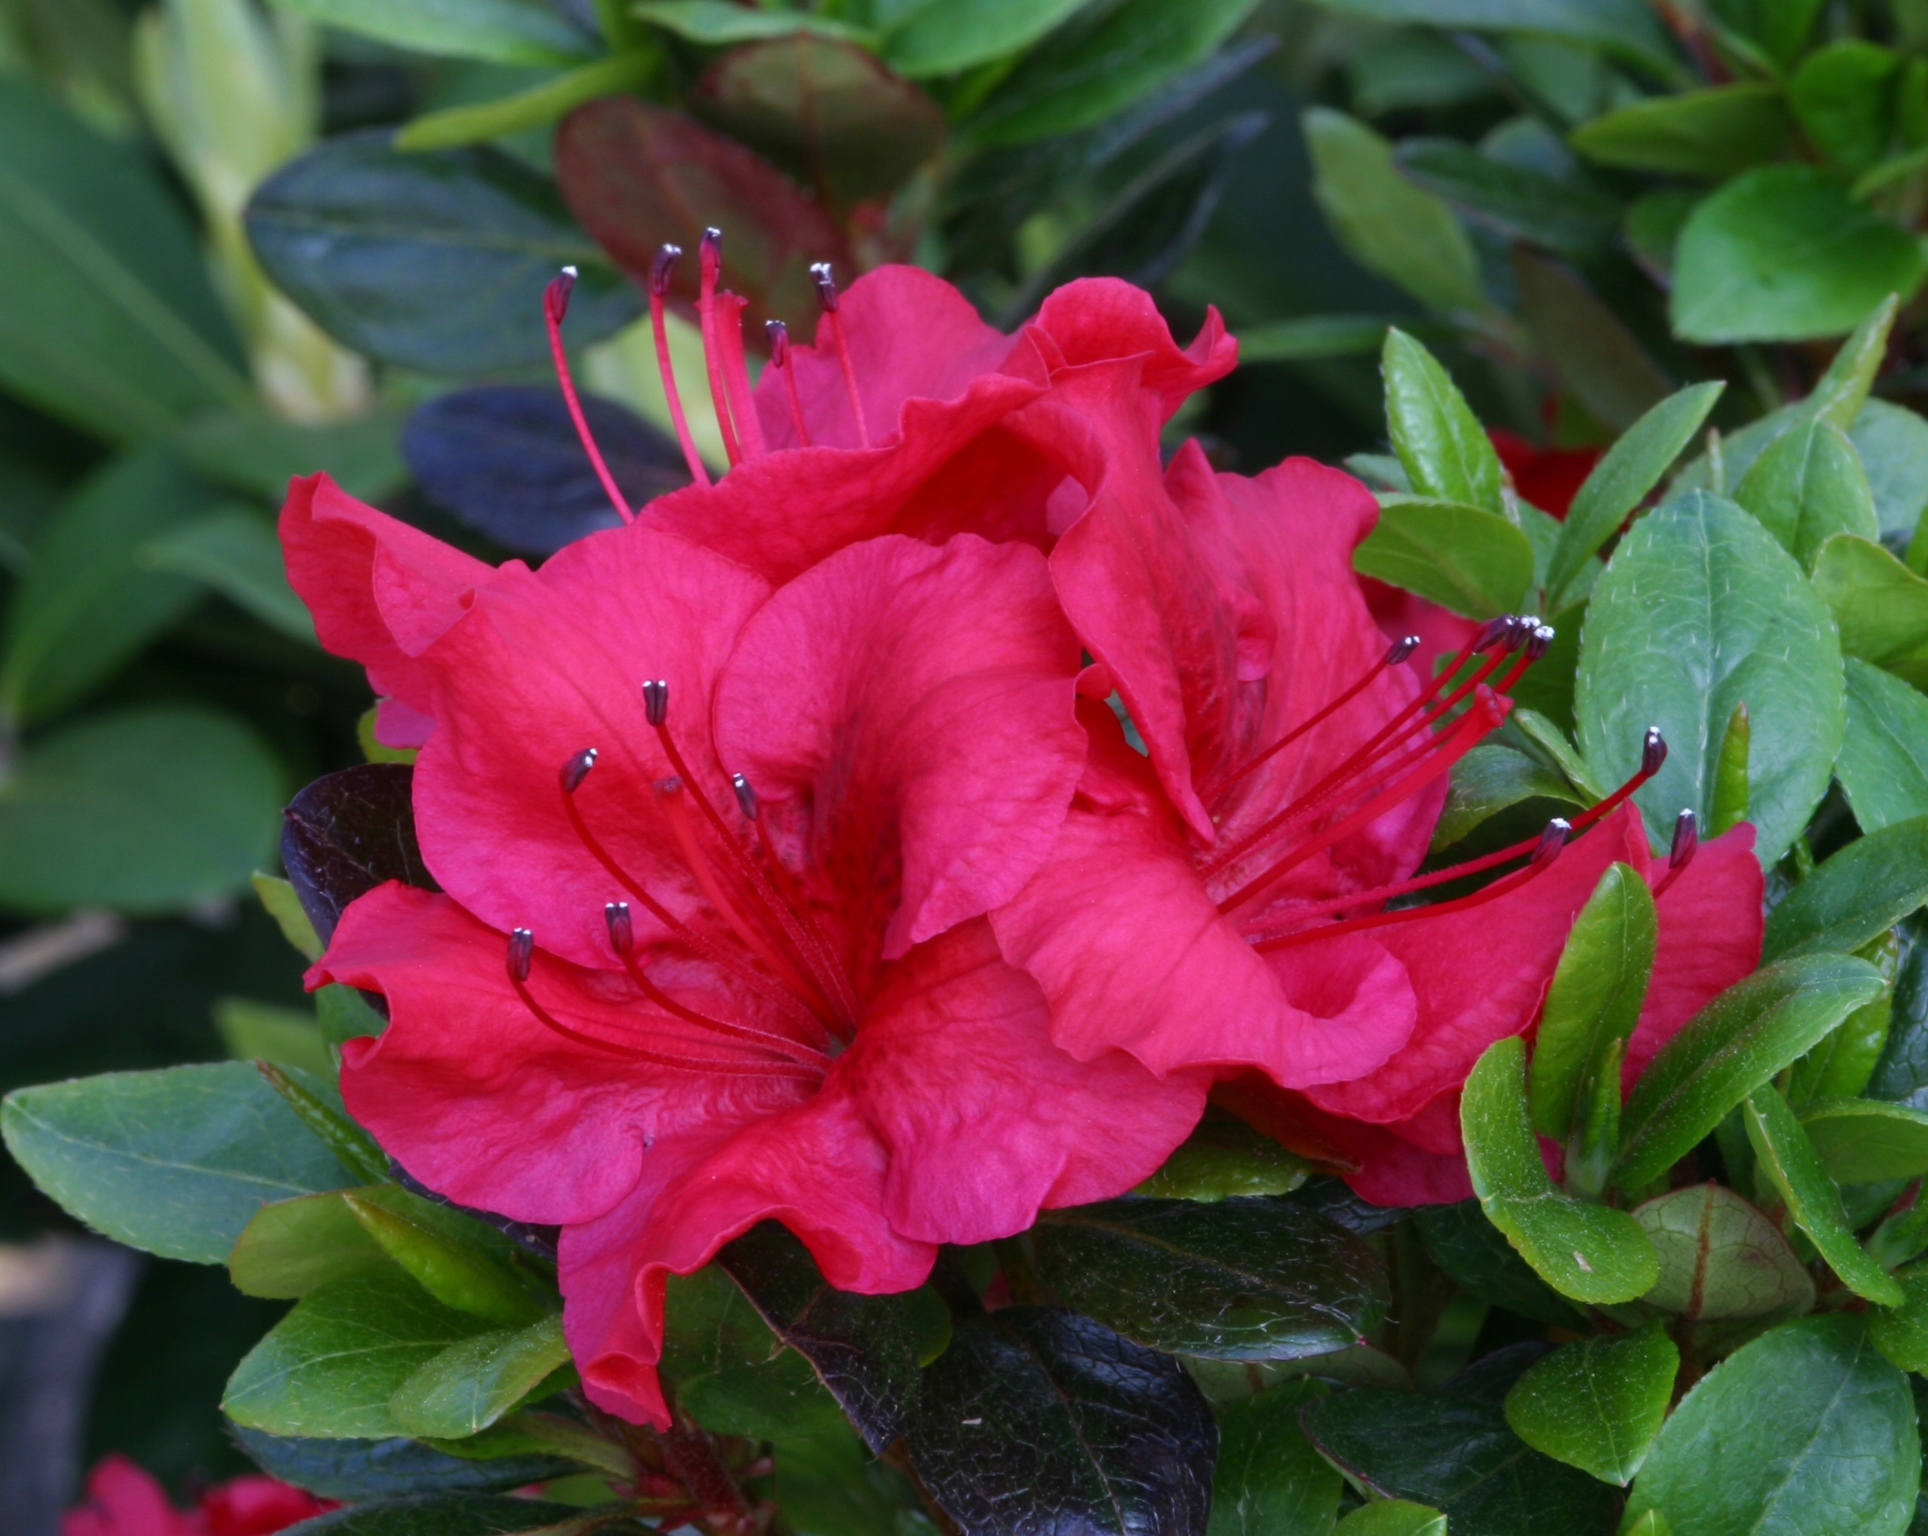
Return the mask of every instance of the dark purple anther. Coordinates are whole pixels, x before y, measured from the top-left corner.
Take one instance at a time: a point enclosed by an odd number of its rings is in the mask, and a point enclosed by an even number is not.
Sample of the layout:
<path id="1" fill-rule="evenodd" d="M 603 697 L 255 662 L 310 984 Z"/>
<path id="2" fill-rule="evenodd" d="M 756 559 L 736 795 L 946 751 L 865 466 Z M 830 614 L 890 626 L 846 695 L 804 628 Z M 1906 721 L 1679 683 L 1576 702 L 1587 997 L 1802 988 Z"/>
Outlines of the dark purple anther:
<path id="1" fill-rule="evenodd" d="M 618 955 L 627 955 L 633 946 L 633 932 L 629 904 L 623 901 L 616 901 L 605 904 L 605 918 L 612 947 Z"/>
<path id="2" fill-rule="evenodd" d="M 1409 634 L 1394 642 L 1389 648 L 1385 656 L 1385 665 L 1392 666 L 1402 664 L 1411 657 L 1421 643 L 1421 637 L 1416 634 Z"/>
<path id="3" fill-rule="evenodd" d="M 665 723 L 667 716 L 669 685 L 666 680 L 651 680 L 643 683 L 641 689 L 646 711 L 646 719 L 651 726 L 658 727 Z"/>
<path id="4" fill-rule="evenodd" d="M 1551 861 L 1561 852 L 1571 831 L 1571 823 L 1565 819 L 1556 817 L 1550 820 L 1544 829 L 1529 862 L 1529 868 L 1538 869 Z"/>
<path id="5" fill-rule="evenodd" d="M 560 324 L 565 316 L 572 291 L 578 277 L 578 269 L 572 265 L 563 267 L 559 273 L 544 289 L 544 311 L 552 322 Z"/>
<path id="6" fill-rule="evenodd" d="M 748 781 L 745 775 L 739 772 L 731 775 L 731 782 L 739 807 L 746 819 L 755 822 L 759 813 L 759 802 L 755 791 Z"/>
<path id="7" fill-rule="evenodd" d="M 1669 858 L 1670 869 L 1676 871 L 1686 866 L 1693 858 L 1699 845 L 1698 821 L 1695 811 L 1689 808 L 1681 811 L 1677 817 L 1673 834 Z"/>
<path id="8" fill-rule="evenodd" d="M 568 759 L 560 770 L 560 782 L 565 793 L 573 794 L 584 780 L 597 759 L 598 749 L 591 747 L 578 752 Z"/>
<path id="9" fill-rule="evenodd" d="M 701 257 L 708 260 L 720 260 L 720 244 L 722 237 L 721 229 L 714 227 L 706 227 L 702 233 L 699 250 Z"/>
<path id="10" fill-rule="evenodd" d="M 1545 655 L 1556 637 L 1556 631 L 1552 626 L 1541 624 L 1535 628 L 1526 641 L 1525 654 L 1530 661 L 1538 661 Z"/>
<path id="11" fill-rule="evenodd" d="M 811 264 L 809 269 L 811 276 L 817 287 L 823 308 L 828 312 L 835 313 L 839 306 L 839 296 L 831 264 L 827 262 Z"/>
<path id="12" fill-rule="evenodd" d="M 1471 648 L 1471 654 L 1482 654 L 1509 635 L 1515 622 L 1515 616 L 1508 614 L 1488 620 L 1475 635 Z"/>
<path id="13" fill-rule="evenodd" d="M 529 976 L 533 951 L 533 933 L 531 929 L 519 927 L 513 930 L 507 946 L 507 970 L 510 977 L 516 983 L 526 982 Z"/>
<path id="14" fill-rule="evenodd" d="M 1641 773 L 1643 777 L 1649 778 L 1658 773 L 1668 756 L 1668 746 L 1657 726 L 1649 726 L 1643 741 Z"/>
<path id="15" fill-rule="evenodd" d="M 681 248 L 673 244 L 664 244 L 652 259 L 649 274 L 649 292 L 659 298 L 667 294 L 674 266 L 682 254 Z"/>
<path id="16" fill-rule="evenodd" d="M 766 321 L 766 334 L 769 340 L 771 365 L 780 369 L 788 366 L 789 356 L 789 338 L 786 324 L 782 320 L 772 320 Z"/>

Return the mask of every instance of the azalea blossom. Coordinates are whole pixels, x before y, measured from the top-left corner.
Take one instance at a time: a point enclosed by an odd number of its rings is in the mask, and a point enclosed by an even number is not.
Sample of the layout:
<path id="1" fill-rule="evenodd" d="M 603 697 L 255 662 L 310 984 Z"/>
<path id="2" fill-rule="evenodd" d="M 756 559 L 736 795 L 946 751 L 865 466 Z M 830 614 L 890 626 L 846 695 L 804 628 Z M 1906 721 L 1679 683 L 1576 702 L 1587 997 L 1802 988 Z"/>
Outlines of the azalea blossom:
<path id="1" fill-rule="evenodd" d="M 125 1456 L 111 1454 L 95 1466 L 88 1477 L 84 1501 L 62 1517 L 62 1536 L 268 1536 L 339 1506 L 267 1476 L 245 1475 L 208 1488 L 193 1511 L 177 1510 L 156 1478 Z"/>

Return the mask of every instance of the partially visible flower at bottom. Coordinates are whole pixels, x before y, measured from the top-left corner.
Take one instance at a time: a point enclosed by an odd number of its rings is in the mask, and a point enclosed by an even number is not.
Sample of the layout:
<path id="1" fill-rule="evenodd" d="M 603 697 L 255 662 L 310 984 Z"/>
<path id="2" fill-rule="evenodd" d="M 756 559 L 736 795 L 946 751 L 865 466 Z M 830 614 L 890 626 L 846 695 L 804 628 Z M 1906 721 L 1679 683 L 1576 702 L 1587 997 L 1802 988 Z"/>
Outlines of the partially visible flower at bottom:
<path id="1" fill-rule="evenodd" d="M 187 1512 L 174 1507 L 159 1481 L 124 1455 L 110 1455 L 97 1464 L 88 1477 L 84 1501 L 62 1517 L 62 1536 L 271 1536 L 300 1522 L 340 1506 L 264 1475 L 245 1475 L 211 1487 L 202 1496 L 196 1509 Z"/>

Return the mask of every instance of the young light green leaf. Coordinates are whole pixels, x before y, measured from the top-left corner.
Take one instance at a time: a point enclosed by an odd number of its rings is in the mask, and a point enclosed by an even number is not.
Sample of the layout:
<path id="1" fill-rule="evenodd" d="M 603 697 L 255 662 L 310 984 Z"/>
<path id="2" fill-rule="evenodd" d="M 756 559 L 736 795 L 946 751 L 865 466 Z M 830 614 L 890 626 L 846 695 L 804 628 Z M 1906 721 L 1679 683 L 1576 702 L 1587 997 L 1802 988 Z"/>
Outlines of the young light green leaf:
<path id="1" fill-rule="evenodd" d="M 338 983 L 330 983 L 315 992 L 318 1023 L 324 1038 L 329 1044 L 338 1048 L 349 1039 L 381 1035 L 385 1030 L 387 1021 L 352 987 Z"/>
<path id="2" fill-rule="evenodd" d="M 410 120 L 395 136 L 395 148 L 412 153 L 495 141 L 518 132 L 552 123 L 589 100 L 642 85 L 659 64 L 655 52 L 639 50 L 617 54 L 577 67 L 529 89 L 485 102 L 442 109 Z"/>
<path id="3" fill-rule="evenodd" d="M 1591 555 L 1598 551 L 1661 479 L 1698 432 L 1726 385 L 1718 381 L 1689 386 L 1653 406 L 1614 443 L 1588 476 L 1571 503 L 1546 579 L 1552 612 L 1568 607 L 1567 592 Z"/>
<path id="4" fill-rule="evenodd" d="M 1547 994 L 1527 1080 L 1534 1127 L 1543 1136 L 1564 1141 L 1572 1131 L 1586 1084 L 1597 1079 L 1613 1044 L 1630 1038 L 1643 1006 L 1657 941 L 1657 919 L 1649 886 L 1629 865 L 1616 862 L 1604 872 L 1570 931 Z"/>
<path id="5" fill-rule="evenodd" d="M 562 11 L 539 0 L 285 0 L 290 9 L 317 22 L 416 52 L 508 64 L 570 64 L 594 54 L 594 40 Z"/>
<path id="6" fill-rule="evenodd" d="M 367 1275 L 396 1274 L 396 1267 L 352 1213 L 338 1191 L 278 1201 L 261 1207 L 243 1230 L 228 1258 L 229 1275 L 237 1289 L 248 1295 L 276 1299 L 299 1299 L 339 1279 Z"/>
<path id="7" fill-rule="evenodd" d="M 1312 1448 L 1298 1424 L 1301 1404 L 1324 1393 L 1323 1385 L 1306 1377 L 1281 1384 L 1219 1413 L 1219 1454 L 1215 1469 L 1211 1513 L 1206 1536 L 1270 1536 L 1281 1531 L 1327 1534 L 1332 1527 L 1342 1486 L 1341 1475 Z"/>
<path id="8" fill-rule="evenodd" d="M 1858 456 L 1844 431 L 1823 420 L 1814 420 L 1796 427 L 1779 437 L 1755 462 L 1736 488 L 1735 499 L 1756 517 L 1804 566 L 1811 568 L 1824 540 L 1840 532 L 1873 539 L 1879 534 L 1871 491 Z"/>
<path id="9" fill-rule="evenodd" d="M 1717 836 L 1748 818 L 1751 798 L 1749 764 L 1751 753 L 1751 721 L 1746 702 L 1742 700 L 1736 704 L 1726 724 L 1714 769 L 1708 835 Z"/>
<path id="10" fill-rule="evenodd" d="M 1384 497 L 1378 524 L 1354 553 L 1355 570 L 1406 589 L 1465 616 L 1487 618 L 1518 609 L 1532 584 L 1534 565 L 1533 547 L 1522 530 L 1497 514 L 1459 503 L 1398 496 Z"/>
<path id="11" fill-rule="evenodd" d="M 1579 1332 L 1587 1327 L 1583 1314 L 1545 1283 L 1486 1216 L 1477 1198 L 1449 1204 L 1423 1206 L 1413 1212 L 1413 1221 L 1428 1255 L 1448 1277 L 1472 1295 L 1520 1315 L 1557 1327 Z"/>
<path id="12" fill-rule="evenodd" d="M 1904 60 L 1895 50 L 1861 39 L 1842 39 L 1811 52 L 1794 72 L 1787 87 L 1789 105 L 1807 138 L 1829 159 L 1851 172 L 1866 170 L 1888 150 L 1891 130 L 1890 84 Z"/>
<path id="13" fill-rule="evenodd" d="M 396 1391 L 390 1401 L 390 1413 L 406 1434 L 443 1439 L 463 1439 L 491 1426 L 570 1360 L 559 1313 L 521 1328 L 496 1330 L 452 1344 L 417 1369 Z"/>
<path id="14" fill-rule="evenodd" d="M 549 1309 L 506 1261 L 508 1244 L 478 1223 L 391 1184 L 350 1191 L 341 1197 L 352 1215 L 388 1256 L 442 1305 L 499 1324 L 528 1324 L 545 1316 Z"/>
<path id="15" fill-rule="evenodd" d="M 1381 361 L 1388 427 L 1393 446 L 1417 495 L 1503 514 L 1502 468 L 1495 448 L 1447 371 L 1419 341 L 1395 327 L 1387 333 Z"/>
<path id="16" fill-rule="evenodd" d="M 1901 1288 L 1905 1300 L 1897 1307 L 1871 1309 L 1867 1315 L 1869 1337 L 1883 1356 L 1900 1369 L 1928 1374 L 1928 1265 L 1918 1263 L 1897 1271 L 1893 1277 Z"/>
<path id="17" fill-rule="evenodd" d="M 1558 1191 L 1547 1174 L 1533 1133 L 1525 1093 L 1525 1046 L 1516 1036 L 1490 1046 L 1468 1078 L 1461 1104 L 1461 1125 L 1473 1187 L 1486 1213 L 1541 1276 L 1564 1295 L 1591 1304 L 1610 1304 L 1635 1299 L 1653 1286 L 1658 1263 L 1646 1235 L 1626 1212 L 1575 1200 Z"/>
<path id="18" fill-rule="evenodd" d="M 1757 1158 L 1758 1175 L 1765 1175 L 1784 1200 L 1792 1217 L 1843 1282 L 1857 1294 L 1885 1306 L 1899 1306 L 1904 1298 L 1898 1284 L 1857 1242 L 1842 1205 L 1840 1191 L 1792 1110 L 1770 1083 L 1752 1091 L 1746 1103 L 1745 1127 Z"/>
<path id="19" fill-rule="evenodd" d="M 1701 1536 L 1765 1536 L 1771 1532 L 1903 1532 L 1913 1512 L 1922 1459 L 1907 1379 L 1879 1356 L 1858 1316 L 1840 1313 L 1788 1322 L 1741 1348 L 1700 1380 L 1665 1423 L 1628 1498 L 1628 1524 L 1658 1509 L 1675 1531 Z"/>
<path id="20" fill-rule="evenodd" d="M 1928 1112 L 1899 1104 L 1856 1098 L 1817 1099 L 1801 1110 L 1799 1120 L 1830 1178 L 1843 1185 L 1912 1179 L 1928 1171 Z"/>
<path id="21" fill-rule="evenodd" d="M 1531 1366 L 1507 1393 L 1503 1407 L 1510 1427 L 1531 1447 L 1610 1483 L 1625 1486 L 1637 1473 L 1665 1419 L 1679 1365 L 1679 1353 L 1657 1320 L 1637 1334 L 1623 1337 L 1597 1336 L 1568 1344 Z"/>
<path id="22" fill-rule="evenodd" d="M 1613 1178 L 1622 1188 L 1638 1188 L 1655 1181 L 1717 1126 L 1730 1109 L 1810 1049 L 1851 1012 L 1882 994 L 1883 982 L 1873 966 L 1847 955 L 1812 955 L 1769 966 L 1729 988 L 1694 1016 L 1654 1058 L 1628 1098 L 1622 1124 L 1622 1149 Z"/>
<path id="23" fill-rule="evenodd" d="M 1763 954 L 1771 961 L 1830 952 L 1855 952 L 1928 901 L 1928 817 L 1893 824 L 1856 840 L 1825 861 L 1768 914 Z"/>
<path id="24" fill-rule="evenodd" d="M 1786 143 L 1789 121 L 1779 89 L 1762 81 L 1740 83 L 1644 98 L 1596 117 L 1575 130 L 1568 141 L 1577 152 L 1598 163 L 1622 169 L 1721 179 L 1776 158 Z"/>
<path id="25" fill-rule="evenodd" d="M 290 882 L 283 878 L 256 873 L 251 882 L 258 898 L 290 944 L 308 960 L 317 959 L 322 951 L 322 945 Z"/>
<path id="26" fill-rule="evenodd" d="M 1928 815 L 1928 700 L 1918 690 L 1856 658 L 1844 661 L 1847 690 L 1847 718 L 1842 747 L 1834 770 L 1862 831 L 1872 833 L 1902 821 Z"/>
<path id="27" fill-rule="evenodd" d="M 1174 1150 L 1157 1172 L 1138 1186 L 1134 1193 L 1148 1197 L 1214 1203 L 1231 1196 L 1286 1195 L 1302 1186 L 1314 1166 L 1232 1115 L 1210 1109 L 1184 1143 Z"/>
<path id="28" fill-rule="evenodd" d="M 1928 647 L 1928 581 L 1917 575 L 1878 543 L 1843 533 L 1823 543 L 1814 566 L 1811 582 L 1833 616 L 1843 652 L 1916 681 L 1928 678 L 1921 652 Z"/>
<path id="29" fill-rule="evenodd" d="M 1785 1091 L 1791 1105 L 1799 1109 L 1822 1098 L 1853 1098 L 1863 1093 L 1884 1055 L 1892 1024 L 1894 989 L 1899 973 L 1902 953 L 1898 930 L 1890 930 L 1856 952 L 1876 966 L 1884 982 L 1884 995 L 1857 1010 L 1792 1068 Z"/>
<path id="30" fill-rule="evenodd" d="M 1859 424 L 1874 377 L 1886 356 L 1890 333 L 1899 308 L 1898 295 L 1891 293 L 1873 306 L 1836 352 L 1822 378 L 1795 408 L 1798 419 L 1823 421 L 1845 432 Z"/>
<path id="31" fill-rule="evenodd" d="M 1811 1275 L 1779 1230 L 1760 1210 L 1730 1189 L 1710 1182 L 1667 1192 L 1636 1207 L 1632 1214 L 1653 1241 L 1660 1262 L 1659 1280 L 1641 1299 L 1644 1304 L 1695 1322 L 1802 1314 L 1813 1306 L 1816 1293 Z"/>
<path id="32" fill-rule="evenodd" d="M 968 6 L 936 4 L 909 7 L 901 22 L 889 30 L 882 44 L 885 61 L 902 74 L 916 78 L 947 74 L 1021 52 L 1077 12 L 1088 0 L 987 0 Z"/>
<path id="33" fill-rule="evenodd" d="M 17 1090 L 0 1105 L 0 1125 L 9 1151 L 42 1190 L 90 1227 L 128 1245 L 165 1257 L 209 1264 L 224 1263 L 250 1217 L 266 1203 L 348 1186 L 352 1175 L 306 1129 L 249 1063 L 230 1062 L 111 1074 Z"/>
<path id="34" fill-rule="evenodd" d="M 1394 167 L 1388 142 L 1357 119 L 1319 106 L 1304 113 L 1302 125 L 1313 168 L 1315 197 L 1340 244 L 1362 265 L 1399 286 L 1429 308 L 1444 315 L 1476 312 L 1486 307 L 1477 258 L 1469 236 L 1444 201 L 1406 181 Z"/>
<path id="35" fill-rule="evenodd" d="M 1405 1500 L 1379 1498 L 1349 1513 L 1334 1529 L 1334 1536 L 1447 1536 L 1448 1518 L 1431 1507 Z"/>
<path id="36" fill-rule="evenodd" d="M 1636 522 L 1593 590 L 1584 625 L 1575 697 L 1581 747 L 1598 774 L 1610 783 L 1630 776 L 1640 763 L 1644 731 L 1657 724 L 1672 749 L 1664 767 L 1636 796 L 1654 836 L 1667 838 L 1681 808 L 1692 808 L 1710 826 L 1722 734 L 1737 704 L 1746 702 L 1750 719 L 1750 814 L 1762 863 L 1772 864 L 1799 833 L 1828 786 L 1846 715 L 1835 628 L 1792 557 L 1750 515 L 1732 502 L 1696 490 L 1662 505 Z"/>
<path id="37" fill-rule="evenodd" d="M 231 1058 L 245 1061 L 266 1060 L 318 1074 L 332 1073 L 334 1065 L 312 1012 L 282 1008 L 243 998 L 221 998 L 214 1004 L 214 1023 Z"/>

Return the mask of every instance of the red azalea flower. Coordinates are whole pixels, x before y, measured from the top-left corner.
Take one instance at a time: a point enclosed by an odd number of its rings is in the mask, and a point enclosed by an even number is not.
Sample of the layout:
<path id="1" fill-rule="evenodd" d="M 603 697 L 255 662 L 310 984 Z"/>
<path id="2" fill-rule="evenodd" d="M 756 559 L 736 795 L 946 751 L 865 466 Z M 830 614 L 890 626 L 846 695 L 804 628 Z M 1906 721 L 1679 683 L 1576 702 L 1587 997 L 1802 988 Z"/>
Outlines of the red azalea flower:
<path id="1" fill-rule="evenodd" d="M 62 1536 L 268 1536 L 340 1506 L 266 1476 L 246 1475 L 215 1486 L 202 1496 L 198 1510 L 192 1513 L 175 1510 L 157 1479 L 123 1455 L 110 1455 L 97 1464 L 88 1477 L 85 1502 L 63 1516 Z"/>
<path id="2" fill-rule="evenodd" d="M 1558 519 L 1564 519 L 1578 490 L 1604 454 L 1600 448 L 1569 449 L 1543 448 L 1525 438 L 1504 429 L 1488 429 L 1488 435 L 1520 498 Z"/>
<path id="3" fill-rule="evenodd" d="M 1464 1195 L 1455 1104 L 1465 1076 L 1487 1044 L 1530 1027 L 1573 918 L 1611 858 L 1651 866 L 1637 814 L 1619 807 L 1645 773 L 1573 824 L 1599 826 L 1562 853 L 1562 834 L 1441 875 L 1411 879 L 1426 852 L 1452 764 L 1503 719 L 1505 691 L 1550 635 L 1531 621 L 1488 624 L 1459 658 L 1473 677 L 1422 686 L 1403 665 L 1412 643 L 1384 644 L 1351 571 L 1351 555 L 1378 515 L 1371 494 L 1347 476 L 1298 459 L 1254 479 L 1214 473 L 1189 445 L 1164 473 L 1130 430 L 1107 434 L 1104 490 L 1050 558 L 1065 611 L 1096 661 L 1083 691 L 1119 694 L 1149 753 L 1130 751 L 1108 709 L 1086 705 L 1092 758 L 1052 863 L 992 919 L 1006 958 L 1036 975 L 1052 1004 L 1054 1038 L 1076 1057 L 1124 1048 L 1157 1073 L 1206 1069 L 1295 1091 L 1300 1122 L 1359 1161 L 1354 1187 L 1382 1204 Z M 1664 882 L 1660 963 L 1627 1064 L 1634 1073 L 1698 1006 L 1753 968 L 1761 940 L 1761 876 L 1745 826 L 1709 843 Z M 1387 901 L 1524 856 L 1529 864 L 1472 896 L 1421 910 L 1385 911 Z"/>
<path id="4" fill-rule="evenodd" d="M 1078 653 L 1037 550 L 961 536 L 938 545 L 892 536 L 847 546 L 778 589 L 738 563 L 638 523 L 571 544 L 542 567 L 473 568 L 317 479 L 297 484 L 282 518 L 292 573 L 328 643 L 362 660 L 432 726 L 415 769 L 414 803 L 423 856 L 447 895 L 387 884 L 350 905 L 312 977 L 384 992 L 393 1023 L 343 1053 L 346 1105 L 416 1177 L 456 1201 L 560 1226 L 566 1332 L 592 1398 L 615 1413 L 667 1422 L 656 1374 L 665 1273 L 695 1270 L 724 1242 L 766 1217 L 789 1224 L 837 1286 L 879 1293 L 919 1284 L 942 1241 L 973 1242 L 1024 1230 L 1040 1208 L 1114 1196 L 1152 1172 L 1198 1118 L 1207 1086 L 1200 1073 L 1157 1078 L 1121 1052 L 1077 1061 L 1052 1045 L 1037 983 L 1002 961 L 983 913 L 1015 894 L 1050 853 L 1084 760 L 1072 695 Z"/>

